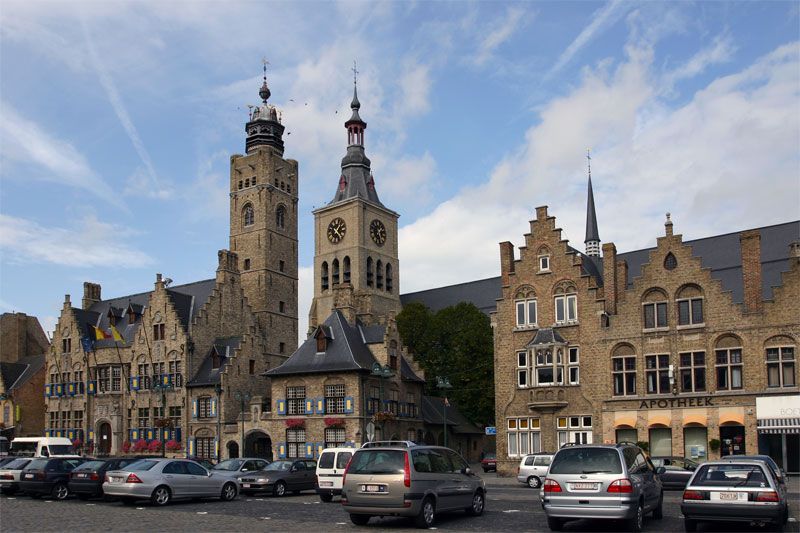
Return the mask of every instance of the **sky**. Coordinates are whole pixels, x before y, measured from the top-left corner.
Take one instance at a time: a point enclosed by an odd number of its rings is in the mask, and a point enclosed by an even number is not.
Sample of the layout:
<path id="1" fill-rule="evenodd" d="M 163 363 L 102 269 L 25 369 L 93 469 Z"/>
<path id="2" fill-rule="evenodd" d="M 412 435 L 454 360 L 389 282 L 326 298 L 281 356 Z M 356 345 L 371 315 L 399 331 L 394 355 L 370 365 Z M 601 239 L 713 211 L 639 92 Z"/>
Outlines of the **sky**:
<path id="1" fill-rule="evenodd" d="M 158 272 L 180 284 L 214 277 L 218 250 L 229 247 L 229 155 L 244 152 L 247 105 L 257 103 L 264 57 L 273 103 L 282 113 L 286 157 L 299 161 L 300 333 L 305 331 L 312 294 L 313 209 L 331 201 L 338 182 L 356 59 L 361 116 L 368 124 L 365 143 L 382 203 L 399 213 L 400 293 L 499 276 L 499 241 L 522 245 L 537 206 L 547 205 L 573 246 L 583 250 L 586 207 L 587 149 L 591 149 L 592 177 L 600 238 L 622 252 L 653 246 L 668 213 L 686 240 L 800 219 L 800 5 L 796 2 L 459 2 L 361 2 L 227 2 L 217 1 L 57 2 L 5 0 L 0 8 L 0 311 L 36 315 L 50 333 L 68 293 L 79 307 L 84 280 L 102 284 L 104 299 L 151 290 Z"/>

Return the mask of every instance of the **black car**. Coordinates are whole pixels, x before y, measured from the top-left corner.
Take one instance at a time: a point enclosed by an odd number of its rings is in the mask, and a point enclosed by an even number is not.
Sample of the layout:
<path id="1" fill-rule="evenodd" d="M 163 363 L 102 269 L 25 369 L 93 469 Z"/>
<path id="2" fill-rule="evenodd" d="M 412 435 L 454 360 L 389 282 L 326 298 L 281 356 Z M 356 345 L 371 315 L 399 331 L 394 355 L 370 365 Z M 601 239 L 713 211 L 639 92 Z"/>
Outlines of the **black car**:
<path id="1" fill-rule="evenodd" d="M 656 468 L 656 472 L 659 476 L 665 489 L 683 489 L 698 467 L 698 463 L 682 457 L 670 456 L 664 457 L 651 457 L 652 463 Z"/>
<path id="2" fill-rule="evenodd" d="M 70 472 L 86 460 L 81 458 L 35 458 L 22 471 L 20 477 L 20 490 L 34 498 L 38 498 L 44 495 L 48 495 L 59 500 L 65 499 L 69 494 L 68 482 Z"/>
<path id="3" fill-rule="evenodd" d="M 249 495 L 258 492 L 271 492 L 274 496 L 283 497 L 288 490 L 296 494 L 303 490 L 313 490 L 317 488 L 316 481 L 316 463 L 312 460 L 279 460 L 271 463 L 261 470 L 240 475 L 238 479 L 240 484 L 240 494 Z"/>
<path id="4" fill-rule="evenodd" d="M 93 460 L 88 460 L 78 466 L 70 473 L 68 485 L 69 491 L 76 494 L 79 499 L 88 499 L 92 497 L 103 497 L 103 484 L 106 471 L 120 470 L 139 459 L 128 457 L 126 458 L 116 458 Z"/>

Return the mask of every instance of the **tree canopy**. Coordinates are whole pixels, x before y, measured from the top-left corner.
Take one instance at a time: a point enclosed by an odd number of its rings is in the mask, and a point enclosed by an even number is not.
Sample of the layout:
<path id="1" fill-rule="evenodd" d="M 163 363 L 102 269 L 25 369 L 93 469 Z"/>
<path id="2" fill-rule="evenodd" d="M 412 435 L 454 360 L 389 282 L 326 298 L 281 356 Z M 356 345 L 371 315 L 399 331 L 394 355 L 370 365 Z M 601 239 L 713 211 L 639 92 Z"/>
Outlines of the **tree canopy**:
<path id="1" fill-rule="evenodd" d="M 493 338 L 489 318 L 471 303 L 462 303 L 433 312 L 422 303 L 414 302 L 404 306 L 397 318 L 398 329 L 404 344 L 426 373 L 426 393 L 430 395 L 446 396 L 454 401 L 462 413 L 473 422 L 480 425 L 494 425 Z M 445 391 L 437 388 L 437 377 L 447 377 L 453 388 Z"/>

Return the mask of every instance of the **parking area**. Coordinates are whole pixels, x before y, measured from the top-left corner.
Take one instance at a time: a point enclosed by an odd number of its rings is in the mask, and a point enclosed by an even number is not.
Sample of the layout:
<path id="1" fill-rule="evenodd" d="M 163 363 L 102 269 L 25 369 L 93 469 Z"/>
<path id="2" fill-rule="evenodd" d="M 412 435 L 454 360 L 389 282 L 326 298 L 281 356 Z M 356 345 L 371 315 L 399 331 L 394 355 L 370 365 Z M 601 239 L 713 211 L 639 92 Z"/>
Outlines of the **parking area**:
<path id="1" fill-rule="evenodd" d="M 365 530 L 416 531 L 408 520 L 396 518 L 373 519 L 364 527 L 354 526 L 335 498 L 333 503 L 322 503 L 314 493 L 307 491 L 301 494 L 277 498 L 269 496 L 239 497 L 232 502 L 210 501 L 175 502 L 163 508 L 155 507 L 148 503 L 132 506 L 95 500 L 86 502 L 71 498 L 65 501 L 35 500 L 24 496 L 0 497 L 0 513 L 3 531 L 61 531 L 65 530 L 98 531 L 116 530 L 135 531 L 213 531 L 217 530 L 242 531 L 258 528 L 285 531 L 324 531 L 361 529 Z M 435 529 L 456 531 L 548 531 L 545 518 L 538 501 L 538 491 L 525 487 L 513 480 L 490 474 L 481 474 L 487 482 L 488 496 L 486 512 L 480 517 L 467 517 L 463 512 L 439 516 Z M 679 507 L 681 491 L 665 492 L 664 518 L 660 520 L 647 519 L 644 526 L 644 531 L 683 531 Z M 619 531 L 620 524 L 579 521 L 565 524 L 564 531 Z M 798 514 L 798 494 L 793 492 L 790 521 L 785 531 L 800 532 L 796 518 Z M 731 531 L 731 526 L 702 527 L 700 531 Z M 746 524 L 739 531 L 753 531 Z"/>

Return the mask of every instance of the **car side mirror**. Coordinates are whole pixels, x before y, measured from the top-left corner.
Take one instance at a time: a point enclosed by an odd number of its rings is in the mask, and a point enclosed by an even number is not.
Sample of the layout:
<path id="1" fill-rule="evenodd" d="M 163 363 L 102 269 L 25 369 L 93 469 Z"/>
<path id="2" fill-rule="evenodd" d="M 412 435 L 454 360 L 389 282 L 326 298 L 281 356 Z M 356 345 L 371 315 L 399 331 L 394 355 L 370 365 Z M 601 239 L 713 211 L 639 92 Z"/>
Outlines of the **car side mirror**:
<path id="1" fill-rule="evenodd" d="M 296 466 L 292 466 L 290 470 L 290 472 L 292 472 L 293 473 L 298 471 L 298 468 Z"/>
<path id="2" fill-rule="evenodd" d="M 462 469 L 462 473 L 466 475 L 472 475 L 473 473 L 473 472 L 470 467 L 466 467 Z"/>
<path id="3" fill-rule="evenodd" d="M 657 475 L 661 475 L 666 472 L 666 468 L 662 466 L 655 468 L 655 472 Z"/>
<path id="4" fill-rule="evenodd" d="M 213 472 L 209 470 L 208 472 L 207 470 L 207 476 L 210 477 L 213 475 Z"/>

